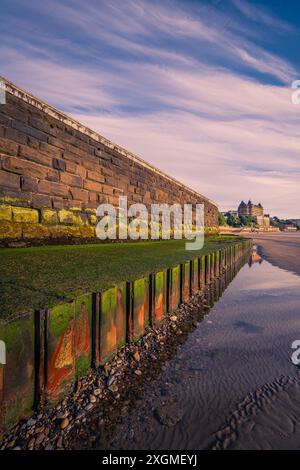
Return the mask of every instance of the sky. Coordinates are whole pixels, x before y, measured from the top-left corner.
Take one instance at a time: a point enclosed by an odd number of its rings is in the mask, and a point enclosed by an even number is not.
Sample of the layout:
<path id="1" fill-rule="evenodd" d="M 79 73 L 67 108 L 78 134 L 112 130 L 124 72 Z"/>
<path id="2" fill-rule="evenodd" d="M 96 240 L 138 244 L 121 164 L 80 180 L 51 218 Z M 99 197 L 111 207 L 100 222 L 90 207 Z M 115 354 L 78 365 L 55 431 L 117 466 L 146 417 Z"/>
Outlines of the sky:
<path id="1" fill-rule="evenodd" d="M 45 0 L 36 3 L 31 0 L 1 0 L 0 57 L 0 74 L 64 112 L 218 203 L 220 210 L 236 209 L 241 199 L 262 203 L 266 213 L 283 218 L 300 218 L 299 190 L 300 164 L 300 106 L 292 103 L 292 82 L 300 79 L 300 2 L 293 0 L 252 1 L 240 0 Z"/>

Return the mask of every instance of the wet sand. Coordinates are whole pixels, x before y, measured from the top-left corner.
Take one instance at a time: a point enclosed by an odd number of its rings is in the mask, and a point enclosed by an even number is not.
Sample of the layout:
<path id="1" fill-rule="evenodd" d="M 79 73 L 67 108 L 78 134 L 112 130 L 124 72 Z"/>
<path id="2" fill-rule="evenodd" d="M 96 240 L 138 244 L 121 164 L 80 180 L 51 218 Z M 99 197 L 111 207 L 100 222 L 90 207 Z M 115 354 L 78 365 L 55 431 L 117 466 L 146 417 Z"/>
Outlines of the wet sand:
<path id="1" fill-rule="evenodd" d="M 279 233 L 275 234 L 256 234 L 251 237 L 259 247 L 259 251 L 263 258 L 279 268 L 284 269 L 300 276 L 300 234 L 294 233 L 289 234 Z"/>

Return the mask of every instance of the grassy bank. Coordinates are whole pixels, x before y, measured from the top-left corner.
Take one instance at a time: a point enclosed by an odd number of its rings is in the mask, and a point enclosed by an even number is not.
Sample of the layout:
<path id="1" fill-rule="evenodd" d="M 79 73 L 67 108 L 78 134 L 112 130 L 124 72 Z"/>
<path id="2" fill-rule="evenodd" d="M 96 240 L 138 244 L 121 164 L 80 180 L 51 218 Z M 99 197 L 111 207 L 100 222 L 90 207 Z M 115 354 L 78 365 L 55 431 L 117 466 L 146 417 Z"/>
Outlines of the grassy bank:
<path id="1" fill-rule="evenodd" d="M 27 311 L 31 309 L 50 307 L 61 301 L 68 301 L 83 293 L 101 291 L 115 284 L 120 281 L 136 279 L 151 272 L 155 272 L 184 261 L 220 248 L 240 238 L 231 236 L 220 236 L 206 239 L 204 247 L 201 251 L 185 251 L 185 240 L 177 240 L 149 242 L 123 243 L 89 245 L 37 247 L 13 249 L 6 248 L 0 249 L 1 276 L 0 281 L 0 314 L 2 318 Z"/>

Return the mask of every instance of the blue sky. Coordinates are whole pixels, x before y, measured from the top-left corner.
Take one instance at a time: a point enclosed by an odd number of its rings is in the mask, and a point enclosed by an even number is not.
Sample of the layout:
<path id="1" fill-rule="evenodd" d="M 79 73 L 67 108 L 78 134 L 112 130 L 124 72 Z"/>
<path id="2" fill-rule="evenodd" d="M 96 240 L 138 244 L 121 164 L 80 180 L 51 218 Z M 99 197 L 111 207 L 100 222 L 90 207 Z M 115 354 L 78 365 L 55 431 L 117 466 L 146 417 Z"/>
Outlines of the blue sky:
<path id="1" fill-rule="evenodd" d="M 44 0 L 40 2 L 25 0 L 1 0 L 0 74 L 84 123 L 195 189 L 218 202 L 222 210 L 235 208 L 241 199 L 261 201 L 267 212 L 282 217 L 300 217 L 299 200 L 300 161 L 299 157 L 300 107 L 291 103 L 291 82 L 300 79 L 300 3 L 295 0 L 250 1 L 240 0 L 196 0 L 184 1 L 110 0 Z"/>

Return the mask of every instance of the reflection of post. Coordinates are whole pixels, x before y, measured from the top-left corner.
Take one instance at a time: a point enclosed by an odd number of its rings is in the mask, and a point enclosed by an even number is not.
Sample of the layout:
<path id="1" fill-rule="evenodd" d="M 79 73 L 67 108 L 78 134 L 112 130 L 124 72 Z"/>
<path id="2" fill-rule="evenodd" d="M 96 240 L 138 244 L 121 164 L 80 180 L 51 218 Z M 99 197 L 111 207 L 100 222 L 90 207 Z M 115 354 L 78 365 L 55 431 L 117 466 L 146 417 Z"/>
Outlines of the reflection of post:
<path id="1" fill-rule="evenodd" d="M 0 437 L 1 435 L 1 429 L 3 420 L 2 413 L 3 396 L 4 382 L 4 365 L 0 364 Z"/>
<path id="2" fill-rule="evenodd" d="M 261 264 L 263 261 L 262 257 L 258 255 L 257 250 L 257 246 L 253 246 L 252 251 L 251 251 L 248 263 L 250 267 L 255 263 L 257 263 Z"/>

